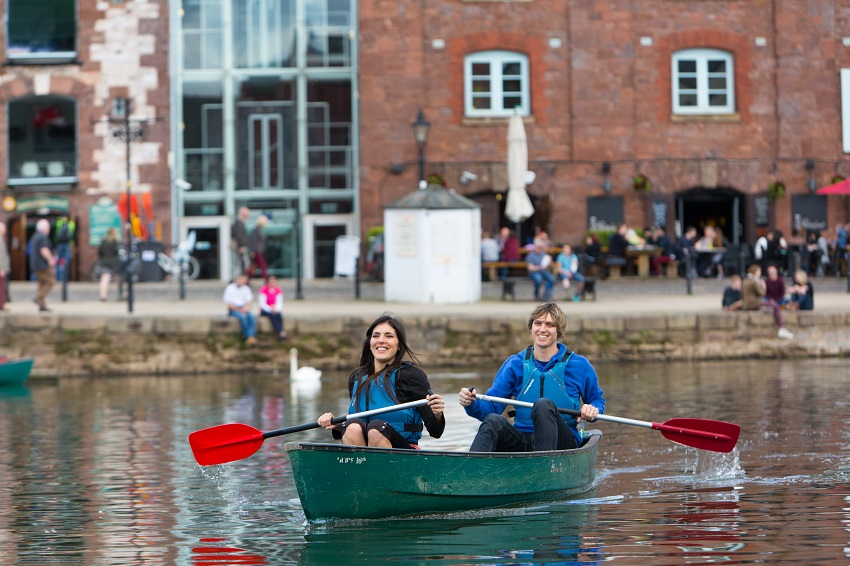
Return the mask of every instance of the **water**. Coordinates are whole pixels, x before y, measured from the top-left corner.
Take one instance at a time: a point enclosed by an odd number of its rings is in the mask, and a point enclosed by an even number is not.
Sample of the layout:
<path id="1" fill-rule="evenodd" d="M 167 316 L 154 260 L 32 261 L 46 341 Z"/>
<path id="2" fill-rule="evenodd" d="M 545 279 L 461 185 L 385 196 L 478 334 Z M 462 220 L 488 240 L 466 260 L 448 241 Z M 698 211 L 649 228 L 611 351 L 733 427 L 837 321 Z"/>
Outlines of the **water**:
<path id="1" fill-rule="evenodd" d="M 768 361 L 758 360 L 726 363 L 597 365 L 612 415 L 660 422 L 675 417 L 700 417 L 737 422 L 742 426 L 741 440 L 733 454 L 702 453 L 670 442 L 656 431 L 611 423 L 598 423 L 604 434 L 595 489 L 569 500 L 518 509 L 504 509 L 440 517 L 306 525 L 282 445 L 288 437 L 269 438 L 255 455 L 236 463 L 205 468 L 196 465 L 185 439 L 190 431 L 225 422 L 245 422 L 265 431 L 310 421 L 325 410 L 345 411 L 345 375 L 326 375 L 320 391 L 293 390 L 281 375 L 70 379 L 0 391 L 0 564 L 346 564 L 398 559 L 411 564 L 567 564 L 615 561 L 626 564 L 767 563 L 850 563 L 850 464 L 846 360 Z M 460 386 L 488 387 L 492 374 L 432 374 L 433 388 L 450 398 L 447 433 L 441 440 L 423 440 L 423 447 L 465 449 L 478 426 L 453 401 Z M 328 441 L 329 433 L 313 430 L 296 434 L 298 439 Z"/>

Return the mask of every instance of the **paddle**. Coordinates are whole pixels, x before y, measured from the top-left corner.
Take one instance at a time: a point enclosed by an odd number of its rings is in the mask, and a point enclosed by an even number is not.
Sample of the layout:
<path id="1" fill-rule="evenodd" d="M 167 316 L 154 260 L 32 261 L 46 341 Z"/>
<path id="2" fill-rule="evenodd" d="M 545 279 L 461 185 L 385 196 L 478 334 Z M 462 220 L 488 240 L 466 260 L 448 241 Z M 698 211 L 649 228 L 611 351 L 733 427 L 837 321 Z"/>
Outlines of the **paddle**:
<path id="1" fill-rule="evenodd" d="M 277 436 L 318 428 L 318 422 L 311 422 L 286 428 L 265 432 L 248 425 L 237 423 L 219 425 L 196 431 L 190 434 L 188 438 L 193 454 L 200 465 L 204 466 L 231 462 L 249 457 L 259 449 L 265 439 Z M 424 405 L 428 403 L 427 399 L 419 400 L 333 418 L 331 424 L 340 424 L 349 419 L 368 417 Z"/>
<path id="2" fill-rule="evenodd" d="M 736 424 L 727 422 L 695 418 L 674 418 L 661 423 L 643 421 L 601 414 L 595 419 L 637 426 L 659 430 L 665 438 L 674 442 L 699 449 L 727 453 L 732 451 L 736 444 L 740 433 L 740 426 Z M 529 408 L 534 407 L 532 403 L 474 393 L 477 399 L 508 405 L 520 406 Z M 581 412 L 569 409 L 557 408 L 560 413 L 579 417 Z"/>

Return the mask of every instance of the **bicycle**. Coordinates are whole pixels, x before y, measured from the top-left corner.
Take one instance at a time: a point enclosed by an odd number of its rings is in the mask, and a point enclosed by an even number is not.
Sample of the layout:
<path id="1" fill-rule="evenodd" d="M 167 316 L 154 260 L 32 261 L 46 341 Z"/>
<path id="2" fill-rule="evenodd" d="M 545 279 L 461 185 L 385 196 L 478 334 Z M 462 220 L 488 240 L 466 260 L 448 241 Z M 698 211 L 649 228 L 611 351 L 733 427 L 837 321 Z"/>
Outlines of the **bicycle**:
<path id="1" fill-rule="evenodd" d="M 178 279 L 182 276 L 184 281 L 192 281 L 198 278 L 200 274 L 200 263 L 191 254 L 195 247 L 196 239 L 196 233 L 191 231 L 187 239 L 179 244 L 176 249 L 172 257 L 162 252 L 157 253 L 157 262 L 162 270 L 173 277 Z"/>

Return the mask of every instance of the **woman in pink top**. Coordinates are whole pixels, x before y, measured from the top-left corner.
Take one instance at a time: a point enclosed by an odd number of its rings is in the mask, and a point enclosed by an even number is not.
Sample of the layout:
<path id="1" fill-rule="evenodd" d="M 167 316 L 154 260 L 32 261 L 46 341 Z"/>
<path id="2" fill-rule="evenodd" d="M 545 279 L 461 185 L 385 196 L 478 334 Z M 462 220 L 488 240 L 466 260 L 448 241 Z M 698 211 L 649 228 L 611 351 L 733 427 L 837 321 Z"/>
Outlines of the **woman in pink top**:
<path id="1" fill-rule="evenodd" d="M 273 327 L 280 340 L 287 339 L 287 334 L 283 327 L 283 316 L 282 312 L 283 302 L 283 292 L 277 283 L 276 276 L 267 276 L 265 285 L 259 289 L 258 294 L 259 296 L 260 314 L 269 318 Z"/>

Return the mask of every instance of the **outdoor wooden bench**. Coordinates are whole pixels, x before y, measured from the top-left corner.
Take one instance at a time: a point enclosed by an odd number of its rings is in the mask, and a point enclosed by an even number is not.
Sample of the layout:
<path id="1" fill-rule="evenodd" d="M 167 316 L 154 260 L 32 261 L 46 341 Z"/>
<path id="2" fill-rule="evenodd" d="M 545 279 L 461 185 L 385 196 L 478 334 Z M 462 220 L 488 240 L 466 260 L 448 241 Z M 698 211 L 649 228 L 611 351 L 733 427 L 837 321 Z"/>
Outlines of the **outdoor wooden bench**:
<path id="1" fill-rule="evenodd" d="M 486 273 L 489 281 L 494 281 L 498 280 L 498 270 L 501 269 L 527 271 L 527 267 L 526 262 L 522 261 L 509 262 L 503 261 L 498 261 L 496 262 L 482 262 L 481 266 L 482 268 L 482 275 Z"/>

